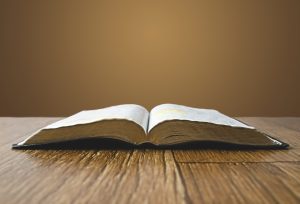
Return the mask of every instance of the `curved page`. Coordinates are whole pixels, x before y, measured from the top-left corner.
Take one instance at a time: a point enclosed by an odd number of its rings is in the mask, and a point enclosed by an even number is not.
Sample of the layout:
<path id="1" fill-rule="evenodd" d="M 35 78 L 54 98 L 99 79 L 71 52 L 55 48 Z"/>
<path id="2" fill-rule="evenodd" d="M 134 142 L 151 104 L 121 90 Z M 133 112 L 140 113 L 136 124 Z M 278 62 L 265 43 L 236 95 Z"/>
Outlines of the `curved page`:
<path id="1" fill-rule="evenodd" d="M 204 122 L 228 126 L 255 129 L 252 127 L 244 124 L 219 112 L 215 110 L 209 109 L 202 109 L 187 107 L 182 105 L 168 104 L 163 104 L 158 106 L 157 106 L 151 110 L 150 115 L 149 123 L 148 132 L 154 127 L 158 124 L 170 120 L 184 120 L 200 122 Z"/>

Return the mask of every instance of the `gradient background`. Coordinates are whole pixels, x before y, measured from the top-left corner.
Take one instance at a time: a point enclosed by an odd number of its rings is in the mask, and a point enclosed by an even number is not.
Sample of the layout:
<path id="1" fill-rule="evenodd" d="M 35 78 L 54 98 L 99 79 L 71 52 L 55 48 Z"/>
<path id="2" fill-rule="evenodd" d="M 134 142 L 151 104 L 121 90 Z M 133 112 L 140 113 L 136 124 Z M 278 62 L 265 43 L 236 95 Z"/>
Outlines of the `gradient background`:
<path id="1" fill-rule="evenodd" d="M 213 1 L 188 0 L 176 1 L 68 1 L 62 0 L 54 1 L 26 1 L 0 0 L 0 116 L 65 116 L 84 109 L 94 109 L 122 103 L 137 103 L 149 109 L 158 104 L 168 102 L 198 107 L 213 108 L 233 116 L 300 116 L 300 0 L 293 0 Z"/>

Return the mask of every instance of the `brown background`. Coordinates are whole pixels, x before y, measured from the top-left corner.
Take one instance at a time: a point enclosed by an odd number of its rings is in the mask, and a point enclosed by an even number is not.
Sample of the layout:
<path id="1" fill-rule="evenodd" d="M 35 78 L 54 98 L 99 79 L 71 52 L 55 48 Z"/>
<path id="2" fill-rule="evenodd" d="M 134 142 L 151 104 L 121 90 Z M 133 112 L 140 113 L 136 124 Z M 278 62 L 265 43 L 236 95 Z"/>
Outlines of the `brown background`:
<path id="1" fill-rule="evenodd" d="M 68 115 L 83 109 L 91 109 L 125 103 L 137 103 L 149 108 L 161 103 L 169 102 L 198 107 L 214 108 L 231 115 L 238 116 L 244 115 L 255 116 L 300 116 L 300 39 L 300 0 L 277 1 L 273 0 L 235 1 L 82 1 L 6 1 L 0 0 L 1 31 L 0 36 L 0 116 L 51 116 Z"/>

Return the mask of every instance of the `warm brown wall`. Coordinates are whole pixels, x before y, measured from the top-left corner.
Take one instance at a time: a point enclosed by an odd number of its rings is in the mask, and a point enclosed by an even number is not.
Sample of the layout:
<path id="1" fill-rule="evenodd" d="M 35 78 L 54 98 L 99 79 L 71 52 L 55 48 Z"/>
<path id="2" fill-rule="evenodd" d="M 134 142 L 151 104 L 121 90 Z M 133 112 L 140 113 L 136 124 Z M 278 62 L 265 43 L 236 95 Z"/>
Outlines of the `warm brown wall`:
<path id="1" fill-rule="evenodd" d="M 212 1 L 189 0 L 175 1 L 78 1 L 23 1 L 1 0 L 0 5 L 1 30 L 0 35 L 0 116 L 59 115 L 68 115 L 83 109 L 91 109 L 125 103 L 136 103 L 150 108 L 157 104 L 168 102 L 200 107 L 216 108 L 230 115 L 273 116 L 300 116 L 300 11 L 300 1 L 296 0 Z"/>

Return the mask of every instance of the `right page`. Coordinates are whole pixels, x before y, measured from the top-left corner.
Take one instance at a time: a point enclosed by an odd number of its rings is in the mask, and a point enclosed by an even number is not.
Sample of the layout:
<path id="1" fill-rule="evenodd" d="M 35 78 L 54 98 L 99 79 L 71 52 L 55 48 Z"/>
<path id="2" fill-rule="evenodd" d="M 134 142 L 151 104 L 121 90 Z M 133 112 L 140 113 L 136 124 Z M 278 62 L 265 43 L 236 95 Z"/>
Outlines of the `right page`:
<path id="1" fill-rule="evenodd" d="M 163 104 L 157 106 L 151 110 L 150 115 L 148 130 L 148 132 L 154 127 L 160 123 L 170 120 L 183 120 L 203 122 L 211 123 L 221 125 L 236 127 L 240 127 L 254 129 L 254 127 L 249 126 L 225 115 L 215 110 L 211 109 L 202 109 L 189 107 L 181 105 L 171 104 Z"/>
<path id="2" fill-rule="evenodd" d="M 151 142 L 157 145 L 166 145 L 183 143 L 187 142 L 210 141 L 223 142 L 241 145 L 262 146 L 283 146 L 287 145 L 265 134 L 258 131 L 254 128 L 212 109 L 202 109 L 173 104 L 163 104 L 157 106 L 151 110 L 149 117 L 148 134 Z"/>

